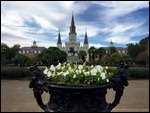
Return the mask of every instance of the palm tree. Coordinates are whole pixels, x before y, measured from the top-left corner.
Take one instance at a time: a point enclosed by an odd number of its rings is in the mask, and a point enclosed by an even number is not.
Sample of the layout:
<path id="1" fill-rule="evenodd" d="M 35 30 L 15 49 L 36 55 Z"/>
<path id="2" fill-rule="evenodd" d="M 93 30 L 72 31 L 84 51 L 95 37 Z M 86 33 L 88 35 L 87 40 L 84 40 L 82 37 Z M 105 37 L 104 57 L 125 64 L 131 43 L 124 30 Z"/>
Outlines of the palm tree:
<path id="1" fill-rule="evenodd" d="M 89 48 L 88 51 L 90 60 L 92 60 L 92 63 L 95 63 L 96 53 L 96 48 L 93 46 Z"/>
<path id="2" fill-rule="evenodd" d="M 96 51 L 99 58 L 97 63 L 100 63 L 101 59 L 106 52 L 106 50 L 102 47 L 101 47 L 96 50 Z"/>
<path id="3" fill-rule="evenodd" d="M 82 50 L 80 50 L 78 54 L 78 57 L 82 59 L 83 62 L 87 61 L 85 59 L 86 54 L 87 55 L 86 51 Z"/>

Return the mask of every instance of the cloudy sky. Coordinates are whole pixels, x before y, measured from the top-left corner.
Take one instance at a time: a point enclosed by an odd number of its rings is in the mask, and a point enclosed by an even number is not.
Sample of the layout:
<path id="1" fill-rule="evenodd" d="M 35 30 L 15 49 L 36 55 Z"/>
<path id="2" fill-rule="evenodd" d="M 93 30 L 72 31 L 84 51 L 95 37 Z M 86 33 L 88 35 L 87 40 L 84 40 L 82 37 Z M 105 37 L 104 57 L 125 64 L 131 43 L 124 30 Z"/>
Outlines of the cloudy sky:
<path id="1" fill-rule="evenodd" d="M 11 47 L 15 44 L 20 44 L 22 47 L 27 46 L 31 46 L 34 40 L 36 41 L 38 46 L 50 47 L 51 46 L 56 46 L 59 29 L 60 29 L 61 37 L 63 45 L 67 41 L 69 36 L 68 34 L 71 23 L 72 11 L 74 16 L 76 28 L 77 36 L 77 41 L 80 42 L 81 46 L 83 45 L 85 30 L 86 28 L 87 30 L 89 43 L 91 47 L 92 46 L 98 47 L 109 46 L 110 41 L 112 40 L 115 46 L 120 47 L 126 47 L 126 43 L 136 43 L 143 38 L 147 37 L 149 34 L 149 1 L 1 1 L 1 42 L 5 43 Z"/>

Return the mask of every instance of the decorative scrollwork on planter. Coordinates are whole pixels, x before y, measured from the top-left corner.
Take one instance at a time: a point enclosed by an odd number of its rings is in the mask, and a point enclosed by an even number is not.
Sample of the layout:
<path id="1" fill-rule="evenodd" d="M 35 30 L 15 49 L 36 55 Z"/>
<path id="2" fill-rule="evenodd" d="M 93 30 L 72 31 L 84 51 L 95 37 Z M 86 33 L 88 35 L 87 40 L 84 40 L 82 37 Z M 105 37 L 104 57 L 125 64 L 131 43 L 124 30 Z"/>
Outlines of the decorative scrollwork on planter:
<path id="1" fill-rule="evenodd" d="M 44 104 L 42 100 L 41 94 L 42 95 L 44 91 L 46 92 L 50 91 L 49 90 L 47 86 L 47 81 L 40 75 L 42 74 L 40 70 L 35 66 L 31 66 L 30 69 L 30 71 L 34 73 L 35 76 L 33 76 L 31 82 L 30 80 L 29 88 L 33 88 L 34 97 L 35 97 L 38 104 L 44 111 L 49 111 L 47 106 L 45 105 Z"/>
<path id="2" fill-rule="evenodd" d="M 122 62 L 120 66 L 116 69 L 116 73 L 110 80 L 106 85 L 96 86 L 74 86 L 62 84 L 57 84 L 51 83 L 44 79 L 45 78 L 41 75 L 43 74 L 36 66 L 32 66 L 30 67 L 30 71 L 34 73 L 35 76 L 33 76 L 31 81 L 29 85 L 30 88 L 33 88 L 34 96 L 35 97 L 38 104 L 45 112 L 72 112 L 76 111 L 83 112 L 110 112 L 114 107 L 118 105 L 123 94 L 123 93 L 125 86 L 128 86 L 128 83 L 126 75 L 124 72 L 127 68 L 128 70 L 128 65 L 124 62 Z M 105 97 L 107 93 L 107 89 L 111 89 L 112 87 L 115 92 L 116 92 L 114 101 L 111 103 L 107 103 Z M 50 96 L 50 99 L 47 104 L 45 104 L 43 103 L 41 95 L 42 95 L 44 91 L 47 92 L 49 92 Z"/>
<path id="3" fill-rule="evenodd" d="M 128 87 L 128 83 L 126 74 L 123 72 L 129 68 L 128 64 L 125 62 L 121 62 L 120 66 L 117 68 L 115 76 L 111 79 L 110 80 L 109 89 L 113 88 L 114 91 L 116 91 L 115 98 L 113 102 L 108 104 L 107 108 L 108 106 L 108 111 L 111 111 L 115 106 L 119 104 L 121 97 L 123 94 L 124 89 L 127 85 Z"/>

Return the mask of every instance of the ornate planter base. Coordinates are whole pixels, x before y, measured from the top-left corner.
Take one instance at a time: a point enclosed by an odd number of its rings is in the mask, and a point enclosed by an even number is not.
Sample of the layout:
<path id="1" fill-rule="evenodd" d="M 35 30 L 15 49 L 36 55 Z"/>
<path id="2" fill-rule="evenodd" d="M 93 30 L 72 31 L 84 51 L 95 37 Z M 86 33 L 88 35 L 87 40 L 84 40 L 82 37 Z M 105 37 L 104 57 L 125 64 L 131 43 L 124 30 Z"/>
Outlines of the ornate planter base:
<path id="1" fill-rule="evenodd" d="M 64 112 L 71 112 L 75 111 L 86 112 L 96 112 L 107 111 L 108 102 L 107 104 L 105 97 L 105 96 L 107 92 L 107 88 L 106 86 L 104 87 L 75 87 L 59 86 L 55 86 L 50 88 L 50 99 L 48 103 L 47 104 L 48 109 L 49 107 L 49 111 Z"/>

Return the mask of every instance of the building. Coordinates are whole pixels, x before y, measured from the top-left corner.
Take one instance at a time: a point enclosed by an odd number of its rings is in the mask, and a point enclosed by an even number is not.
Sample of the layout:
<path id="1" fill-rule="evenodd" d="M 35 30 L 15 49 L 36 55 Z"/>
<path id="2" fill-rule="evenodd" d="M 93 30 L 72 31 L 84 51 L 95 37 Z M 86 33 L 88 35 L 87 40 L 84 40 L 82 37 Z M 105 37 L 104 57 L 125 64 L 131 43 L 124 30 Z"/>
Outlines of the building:
<path id="1" fill-rule="evenodd" d="M 81 50 L 83 50 L 87 52 L 89 48 L 88 38 L 87 35 L 87 31 L 85 31 L 85 34 L 83 46 L 84 47 L 80 46 L 80 42 L 77 42 L 77 37 L 76 28 L 74 20 L 74 17 L 72 13 L 72 18 L 71 23 L 69 35 L 69 41 L 67 42 L 65 42 L 65 46 L 62 47 L 62 45 L 60 32 L 59 30 L 58 36 L 57 47 L 61 50 L 65 51 L 68 55 L 69 56 L 75 56 L 79 55 L 77 53 Z"/>
<path id="2" fill-rule="evenodd" d="M 45 49 L 47 48 L 43 47 L 39 47 L 36 45 L 36 41 L 34 39 L 33 43 L 34 44 L 30 46 L 32 47 L 24 47 L 20 48 L 19 53 L 27 56 L 30 58 L 33 58 L 39 54 Z"/>
<path id="3" fill-rule="evenodd" d="M 106 51 L 107 54 L 109 52 L 109 48 L 111 47 L 115 47 L 118 52 L 120 54 L 127 54 L 127 49 L 122 47 L 116 47 L 114 46 L 112 40 L 111 41 L 109 47 L 103 47 Z"/>

